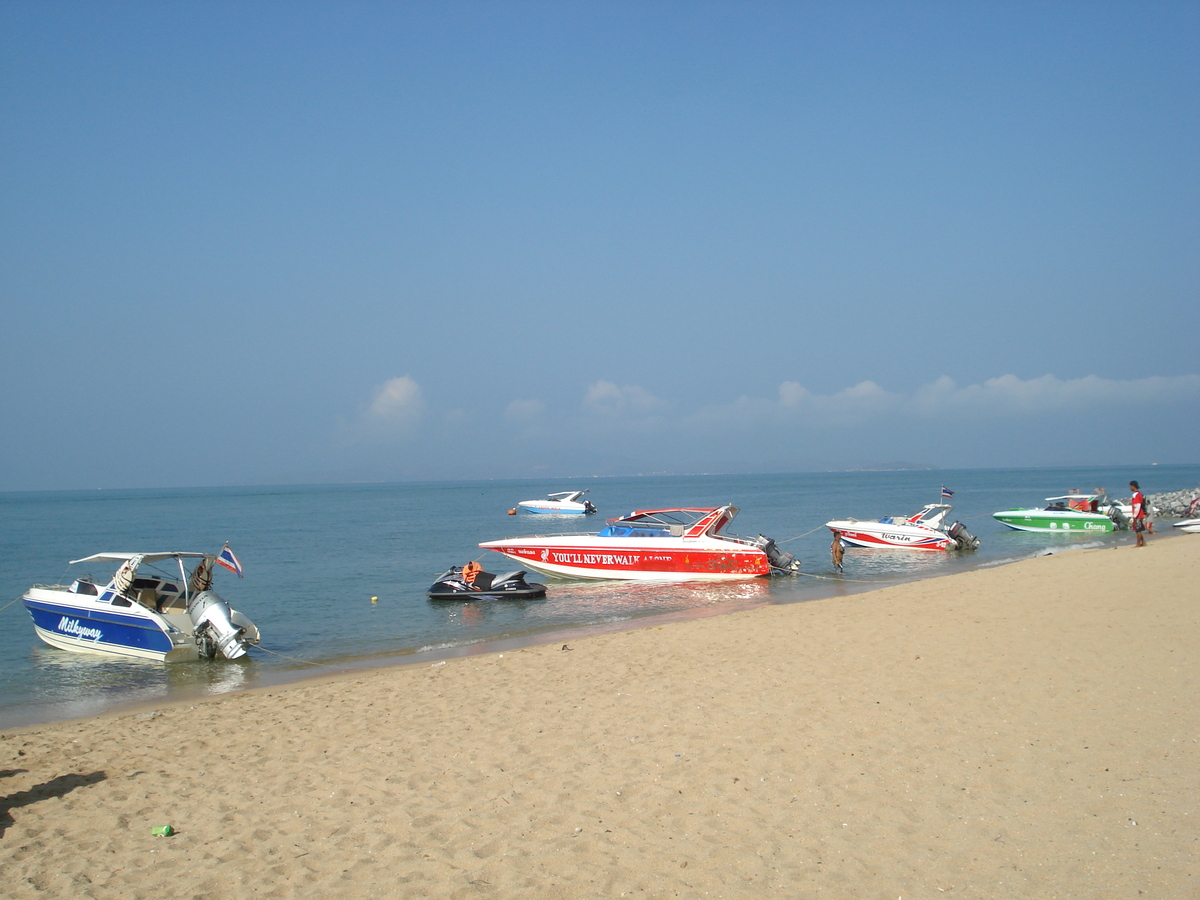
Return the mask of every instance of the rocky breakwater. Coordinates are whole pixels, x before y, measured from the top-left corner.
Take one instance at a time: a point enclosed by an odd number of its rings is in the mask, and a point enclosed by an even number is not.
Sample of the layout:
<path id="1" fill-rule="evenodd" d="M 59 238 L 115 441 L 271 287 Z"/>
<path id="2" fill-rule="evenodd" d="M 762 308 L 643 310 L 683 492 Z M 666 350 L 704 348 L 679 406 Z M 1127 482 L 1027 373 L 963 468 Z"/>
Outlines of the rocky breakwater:
<path id="1" fill-rule="evenodd" d="M 1200 516 L 1200 501 L 1193 509 L 1192 504 L 1200 495 L 1200 487 L 1177 491 L 1147 495 L 1147 500 L 1157 516 L 1169 518 L 1181 518 L 1187 516 Z"/>

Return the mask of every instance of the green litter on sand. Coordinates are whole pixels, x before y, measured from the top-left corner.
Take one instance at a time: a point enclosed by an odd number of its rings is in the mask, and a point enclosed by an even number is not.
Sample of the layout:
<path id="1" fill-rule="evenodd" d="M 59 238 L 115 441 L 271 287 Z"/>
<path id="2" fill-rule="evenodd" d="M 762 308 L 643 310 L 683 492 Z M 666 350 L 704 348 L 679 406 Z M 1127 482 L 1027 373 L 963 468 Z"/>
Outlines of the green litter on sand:
<path id="1" fill-rule="evenodd" d="M 159 826 L 152 828 L 152 835 L 159 837 L 170 836 L 176 833 L 171 825 L 167 824 L 167 825 Z"/>

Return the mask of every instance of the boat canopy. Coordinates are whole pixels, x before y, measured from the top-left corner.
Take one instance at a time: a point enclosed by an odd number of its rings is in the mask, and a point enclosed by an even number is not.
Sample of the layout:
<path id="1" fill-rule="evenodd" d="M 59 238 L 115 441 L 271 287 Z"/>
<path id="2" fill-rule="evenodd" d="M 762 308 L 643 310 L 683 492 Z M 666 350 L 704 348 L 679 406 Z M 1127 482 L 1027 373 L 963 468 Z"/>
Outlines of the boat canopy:
<path id="1" fill-rule="evenodd" d="M 96 554 L 81 559 L 69 561 L 71 565 L 95 561 L 105 561 L 126 562 L 139 556 L 142 562 L 153 563 L 167 559 L 198 558 L 203 558 L 209 554 L 193 552 L 126 553 L 117 552 L 109 552 Z"/>
<path id="2" fill-rule="evenodd" d="M 587 489 L 580 491 L 574 491 L 553 493 L 547 494 L 547 499 L 553 501 L 561 501 L 572 502 L 576 501 L 585 494 L 589 492 Z"/>

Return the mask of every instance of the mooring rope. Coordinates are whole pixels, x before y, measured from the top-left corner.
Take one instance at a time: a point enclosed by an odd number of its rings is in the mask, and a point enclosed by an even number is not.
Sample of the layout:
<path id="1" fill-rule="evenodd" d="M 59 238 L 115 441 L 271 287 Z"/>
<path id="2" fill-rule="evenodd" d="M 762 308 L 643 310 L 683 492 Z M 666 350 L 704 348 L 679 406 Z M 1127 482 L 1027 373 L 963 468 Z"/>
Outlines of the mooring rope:
<path id="1" fill-rule="evenodd" d="M 336 669 L 337 667 L 310 661 L 286 655 L 269 649 L 260 645 L 252 645 L 257 649 L 275 656 L 306 665 L 325 668 Z"/>
<path id="2" fill-rule="evenodd" d="M 24 595 L 18 597 L 11 601 L 3 607 L 0 607 L 0 612 L 2 612 L 8 608 L 22 599 Z"/>
<path id="3" fill-rule="evenodd" d="M 825 527 L 824 525 L 820 525 L 815 528 L 807 532 L 782 541 L 777 541 L 776 544 L 785 544 L 790 542 L 807 536 Z"/>
<path id="4" fill-rule="evenodd" d="M 845 578 L 840 576 L 831 576 L 812 574 L 814 573 L 801 572 L 795 573 L 808 577 L 839 582 L 870 584 L 884 586 L 893 582 L 881 581 L 871 581 Z"/>

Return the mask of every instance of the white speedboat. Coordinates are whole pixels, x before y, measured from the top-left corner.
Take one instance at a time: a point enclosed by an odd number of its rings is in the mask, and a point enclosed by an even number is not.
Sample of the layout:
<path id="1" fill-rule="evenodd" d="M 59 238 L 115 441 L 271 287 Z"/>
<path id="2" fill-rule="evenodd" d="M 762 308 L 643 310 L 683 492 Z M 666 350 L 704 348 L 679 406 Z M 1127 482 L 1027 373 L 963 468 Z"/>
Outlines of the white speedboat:
<path id="1" fill-rule="evenodd" d="M 578 515 L 596 513 L 596 508 L 590 501 L 582 499 L 588 490 L 552 493 L 542 500 L 521 500 L 518 506 L 527 512 L 543 514 Z"/>
<path id="2" fill-rule="evenodd" d="M 980 543 L 958 520 L 947 526 L 944 518 L 953 507 L 948 504 L 929 504 L 908 518 L 887 516 L 877 520 L 862 521 L 852 518 L 830 521 L 825 524 L 845 546 L 875 548 L 879 547 L 930 550 L 977 550 Z"/>
<path id="3" fill-rule="evenodd" d="M 218 555 L 190 552 L 124 553 L 99 553 L 70 563 L 117 563 L 113 576 L 94 580 L 90 575 L 81 575 L 68 584 L 34 585 L 21 597 L 39 638 L 51 646 L 65 650 L 175 662 L 218 657 L 235 659 L 245 655 L 261 638 L 253 622 L 211 590 L 214 562 L 240 575 L 240 565 L 227 546 Z"/>
<path id="4" fill-rule="evenodd" d="M 1194 518 L 1173 523 L 1172 527 L 1178 529 L 1183 532 L 1194 533 L 1200 533 L 1200 518 Z"/>
<path id="5" fill-rule="evenodd" d="M 739 511 L 734 505 L 711 508 L 676 508 L 635 511 L 626 516 L 613 519 L 597 534 L 537 535 L 484 542 L 478 546 L 502 553 L 526 567 L 545 573 L 586 578 L 673 581 L 741 579 L 799 570 L 799 563 L 764 536 L 752 539 L 723 534 L 722 529 Z"/>

